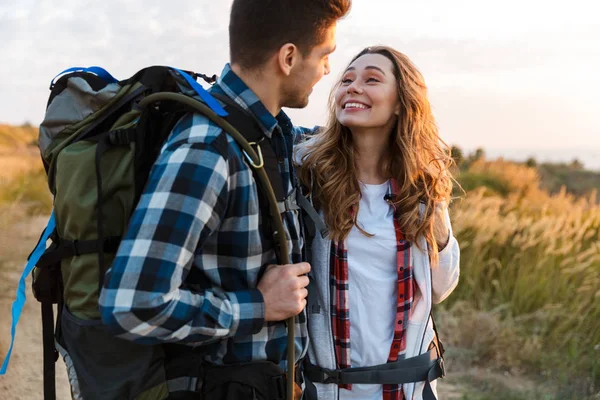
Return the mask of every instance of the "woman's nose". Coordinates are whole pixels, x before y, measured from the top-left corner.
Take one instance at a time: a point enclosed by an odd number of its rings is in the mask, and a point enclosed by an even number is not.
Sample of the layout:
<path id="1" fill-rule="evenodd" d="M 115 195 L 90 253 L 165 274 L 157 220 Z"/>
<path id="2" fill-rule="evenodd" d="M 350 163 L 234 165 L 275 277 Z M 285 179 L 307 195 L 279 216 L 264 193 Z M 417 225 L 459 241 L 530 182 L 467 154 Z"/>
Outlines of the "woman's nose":
<path id="1" fill-rule="evenodd" d="M 347 93 L 361 93 L 362 91 L 362 89 L 359 83 L 358 84 L 356 80 L 352 82 L 348 85 L 347 89 Z"/>

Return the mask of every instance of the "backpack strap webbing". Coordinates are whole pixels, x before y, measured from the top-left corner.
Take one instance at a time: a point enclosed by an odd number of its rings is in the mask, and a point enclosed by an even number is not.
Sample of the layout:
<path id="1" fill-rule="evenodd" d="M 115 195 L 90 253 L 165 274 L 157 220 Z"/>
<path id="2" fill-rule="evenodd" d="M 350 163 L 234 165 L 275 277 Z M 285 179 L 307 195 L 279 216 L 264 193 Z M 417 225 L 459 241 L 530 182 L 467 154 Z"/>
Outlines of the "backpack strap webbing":
<path id="1" fill-rule="evenodd" d="M 44 400 L 56 400 L 55 365 L 59 355 L 54 342 L 60 337 L 60 323 L 55 324 L 53 304 L 57 304 L 58 318 L 59 322 L 62 314 L 63 298 L 63 290 L 62 279 L 60 269 L 60 257 L 55 257 L 57 245 L 58 236 L 55 229 L 49 237 L 54 241 L 49 248 L 43 254 L 39 256 L 34 273 L 35 274 L 32 285 L 33 293 L 35 297 L 41 304 L 42 330 L 43 360 L 43 386 Z"/>
<path id="2" fill-rule="evenodd" d="M 309 188 L 302 184 L 300 184 L 300 190 L 297 199 L 297 203 L 303 211 L 303 217 L 305 233 L 305 246 L 311 244 L 317 232 L 318 231 L 324 240 L 329 234 L 329 229 L 319 213 L 321 206 L 321 202 L 317 193 L 317 185 L 311 169 L 311 187 Z M 309 260 L 312 258 L 306 258 Z"/>
<path id="3" fill-rule="evenodd" d="M 44 400 L 56 400 L 56 395 L 55 370 L 58 353 L 55 346 L 55 328 L 53 306 L 52 302 L 41 302 L 42 328 L 43 354 L 43 386 Z"/>
<path id="4" fill-rule="evenodd" d="M 309 229 L 310 230 L 309 234 L 310 240 L 313 237 L 317 230 L 318 230 L 322 238 L 326 238 L 329 233 L 329 230 L 326 225 L 324 221 L 320 216 L 317 210 L 313 205 L 310 200 L 305 197 L 301 192 L 297 197 L 297 202 L 300 207 L 305 213 L 308 218 L 307 225 L 311 225 Z"/>
<path id="5" fill-rule="evenodd" d="M 94 254 L 99 252 L 98 240 L 95 239 L 91 240 L 72 241 L 64 239 L 57 238 L 53 244 L 42 256 L 36 265 L 39 268 L 44 268 L 55 264 L 61 261 L 62 259 L 85 254 Z M 103 243 L 102 250 L 106 253 L 116 253 L 121 240 L 121 236 L 112 236 L 103 238 Z"/>
<path id="6" fill-rule="evenodd" d="M 304 368 L 304 373 L 307 379 L 313 383 L 338 384 L 404 384 L 424 381 L 423 400 L 436 400 L 431 387 L 431 382 L 445 374 L 443 359 L 437 355 L 437 351 L 432 350 L 424 354 L 395 362 L 366 367 L 359 367 L 333 370 L 316 366 L 305 359 Z"/>

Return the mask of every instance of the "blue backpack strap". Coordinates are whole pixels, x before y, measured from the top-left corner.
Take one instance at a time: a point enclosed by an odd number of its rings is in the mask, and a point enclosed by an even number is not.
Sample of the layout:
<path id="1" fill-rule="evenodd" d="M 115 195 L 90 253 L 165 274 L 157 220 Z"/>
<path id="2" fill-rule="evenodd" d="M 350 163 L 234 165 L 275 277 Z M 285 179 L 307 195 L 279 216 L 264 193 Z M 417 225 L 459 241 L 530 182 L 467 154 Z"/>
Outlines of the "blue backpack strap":
<path id="1" fill-rule="evenodd" d="M 96 75 L 108 83 L 115 83 L 119 81 L 115 78 L 107 71 L 101 67 L 97 66 L 93 66 L 91 67 L 72 67 L 65 70 L 56 75 L 52 80 L 50 84 L 51 88 L 54 84 L 56 79 L 64 74 L 72 72 L 87 72 L 92 73 Z"/>
<path id="2" fill-rule="evenodd" d="M 175 71 L 181 75 L 187 82 L 196 92 L 205 103 L 208 106 L 218 115 L 221 117 L 225 117 L 229 114 L 225 110 L 215 98 L 206 90 L 194 79 L 188 74 L 177 68 L 170 67 Z"/>
<path id="3" fill-rule="evenodd" d="M 19 321 L 26 299 L 26 279 L 29 275 L 39 260 L 46 250 L 46 242 L 56 226 L 54 213 L 53 211 L 46 227 L 36 247 L 28 261 L 20 278 L 16 293 L 16 297 L 12 305 L 12 314 L 11 337 L 10 347 L 0 369 L 0 375 L 4 375 L 6 372 L 13 348 L 16 331 L 16 327 Z"/>

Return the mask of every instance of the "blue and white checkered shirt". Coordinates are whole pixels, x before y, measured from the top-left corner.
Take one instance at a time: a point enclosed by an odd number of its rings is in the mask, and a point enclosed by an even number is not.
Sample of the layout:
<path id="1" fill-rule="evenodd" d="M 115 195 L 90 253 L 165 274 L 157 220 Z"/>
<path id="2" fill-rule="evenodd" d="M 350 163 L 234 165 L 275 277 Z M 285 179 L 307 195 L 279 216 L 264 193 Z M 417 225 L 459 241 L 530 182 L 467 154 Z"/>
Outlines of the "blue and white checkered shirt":
<path id="1" fill-rule="evenodd" d="M 277 263 L 273 248 L 265 247 L 265 232 L 261 232 L 257 188 L 252 172 L 235 141 L 204 116 L 190 113 L 178 122 L 152 168 L 149 179 L 111 268 L 107 273 L 99 303 L 103 321 L 122 338 L 146 344 L 172 342 L 207 346 L 207 360 L 220 365 L 269 359 L 286 369 L 287 331 L 284 322 L 264 322 L 264 300 L 257 286 L 259 273 L 269 264 Z M 220 78 L 210 91 L 227 94 L 254 114 L 271 142 L 277 157 L 287 161 L 279 164 L 285 192 L 292 193 L 295 178 L 291 164 L 293 138 L 304 130 L 294 127 L 282 111 L 276 118 L 271 115 L 257 97 L 226 64 Z M 283 216 L 292 264 L 300 262 L 302 242 L 297 211 L 287 211 Z M 296 319 L 296 361 L 304 356 L 307 346 L 306 316 L 303 311 Z M 189 285 L 186 280 L 189 274 L 194 274 L 195 285 Z"/>

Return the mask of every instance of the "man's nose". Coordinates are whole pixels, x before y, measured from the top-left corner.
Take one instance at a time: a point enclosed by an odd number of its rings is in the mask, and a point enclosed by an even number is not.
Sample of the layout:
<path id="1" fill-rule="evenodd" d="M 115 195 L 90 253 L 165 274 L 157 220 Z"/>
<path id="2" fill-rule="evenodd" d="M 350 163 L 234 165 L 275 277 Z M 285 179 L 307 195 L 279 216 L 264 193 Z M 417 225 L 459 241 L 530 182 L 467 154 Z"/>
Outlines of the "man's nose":
<path id="1" fill-rule="evenodd" d="M 324 75 L 328 75 L 329 74 L 331 70 L 329 61 L 328 60 L 325 64 L 324 69 Z"/>

